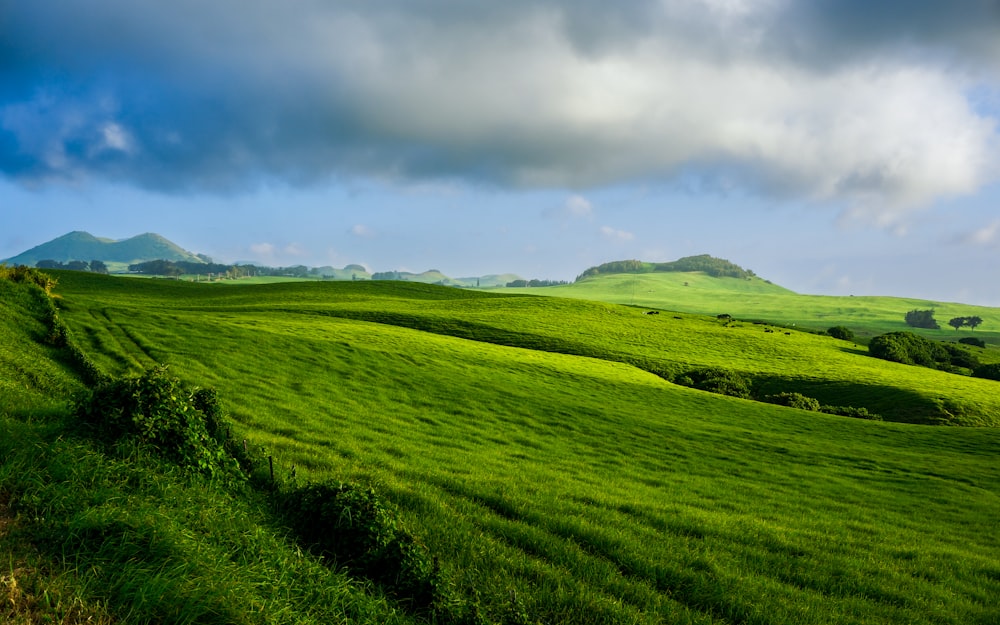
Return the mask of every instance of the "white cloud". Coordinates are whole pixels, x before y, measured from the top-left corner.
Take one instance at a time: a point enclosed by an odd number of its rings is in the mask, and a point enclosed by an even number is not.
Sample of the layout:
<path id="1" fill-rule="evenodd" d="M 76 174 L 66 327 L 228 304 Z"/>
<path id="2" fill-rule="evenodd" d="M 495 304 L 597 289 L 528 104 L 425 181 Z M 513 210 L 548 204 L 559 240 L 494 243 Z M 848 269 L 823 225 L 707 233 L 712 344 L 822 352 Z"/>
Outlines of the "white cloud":
<path id="1" fill-rule="evenodd" d="M 571 217 L 578 218 L 590 217 L 593 213 L 593 206 L 591 202 L 581 195 L 571 195 L 566 201 L 564 208 L 564 213 Z"/>
<path id="2" fill-rule="evenodd" d="M 960 242 L 970 244 L 984 246 L 990 245 L 1000 240 L 1000 220 L 994 220 L 993 222 L 965 235 L 960 238 Z"/>
<path id="3" fill-rule="evenodd" d="M 254 254 L 259 257 L 270 259 L 274 256 L 277 247 L 273 244 L 264 242 L 265 243 L 256 243 L 250 245 L 250 251 Z"/>
<path id="4" fill-rule="evenodd" d="M 599 231 L 604 238 L 617 242 L 626 242 L 634 239 L 634 234 L 630 232 L 613 228 L 609 226 L 602 226 Z"/>
<path id="5" fill-rule="evenodd" d="M 356 224 L 350 229 L 350 233 L 355 236 L 365 238 L 370 238 L 375 236 L 375 232 L 369 227 L 363 224 Z"/>

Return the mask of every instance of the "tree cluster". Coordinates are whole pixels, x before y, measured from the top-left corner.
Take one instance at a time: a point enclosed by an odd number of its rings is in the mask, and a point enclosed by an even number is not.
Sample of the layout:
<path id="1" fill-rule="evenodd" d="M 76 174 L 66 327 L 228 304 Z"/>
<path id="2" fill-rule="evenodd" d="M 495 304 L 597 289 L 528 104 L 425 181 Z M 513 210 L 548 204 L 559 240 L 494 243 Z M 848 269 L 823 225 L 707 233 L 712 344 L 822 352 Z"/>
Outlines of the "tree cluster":
<path id="1" fill-rule="evenodd" d="M 910 332 L 894 332 L 874 337 L 869 344 L 869 353 L 875 357 L 904 364 L 924 366 L 930 368 L 954 372 L 960 368 L 973 369 L 979 365 L 978 359 L 966 348 L 958 345 L 931 340 Z"/>
<path id="2" fill-rule="evenodd" d="M 79 260 L 72 260 L 65 263 L 59 261 L 48 259 L 36 261 L 36 268 L 43 269 L 56 269 L 80 271 L 90 271 L 96 273 L 108 274 L 108 269 L 105 263 L 100 260 L 83 261 Z"/>
<path id="3" fill-rule="evenodd" d="M 940 326 L 934 318 L 934 308 L 927 310 L 912 310 L 906 313 L 905 320 L 908 326 L 925 329 L 940 329 Z"/>
<path id="4" fill-rule="evenodd" d="M 949 320 L 948 324 L 952 327 L 958 330 L 962 327 L 969 327 L 974 331 L 975 328 L 982 324 L 983 320 L 977 316 L 968 316 L 966 317 L 956 317 Z"/>
<path id="5" fill-rule="evenodd" d="M 287 267 L 272 267 L 238 264 L 202 263 L 187 261 L 153 260 L 129 265 L 129 271 L 145 275 L 178 276 L 186 274 L 191 275 L 212 275 L 222 277 L 233 278 L 249 276 L 282 276 L 307 277 L 310 273 L 310 269 L 302 265 Z"/>

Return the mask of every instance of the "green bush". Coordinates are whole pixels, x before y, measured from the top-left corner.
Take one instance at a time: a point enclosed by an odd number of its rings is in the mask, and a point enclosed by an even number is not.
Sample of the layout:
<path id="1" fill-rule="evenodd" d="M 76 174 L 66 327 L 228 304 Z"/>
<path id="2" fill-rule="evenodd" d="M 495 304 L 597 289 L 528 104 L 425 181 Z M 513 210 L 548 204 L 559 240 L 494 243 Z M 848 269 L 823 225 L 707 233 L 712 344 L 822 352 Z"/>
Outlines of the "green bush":
<path id="1" fill-rule="evenodd" d="M 869 353 L 873 356 L 887 360 L 904 364 L 917 365 L 954 372 L 958 368 L 972 369 L 978 366 L 978 358 L 967 349 L 954 344 L 934 341 L 909 332 L 894 332 L 874 337 L 869 344 Z"/>
<path id="2" fill-rule="evenodd" d="M 866 408 L 862 407 L 844 406 L 835 406 L 825 405 L 820 407 L 820 411 L 824 413 L 829 414 L 859 418 L 870 420 L 882 421 L 883 419 L 881 415 L 869 412 Z"/>
<path id="3" fill-rule="evenodd" d="M 827 329 L 827 334 L 835 338 L 846 341 L 854 341 L 854 333 L 848 328 L 844 326 L 835 326 Z"/>
<path id="4" fill-rule="evenodd" d="M 986 348 L 986 342 L 982 339 L 974 337 L 963 337 L 957 342 L 964 344 L 982 348 Z"/>
<path id="5" fill-rule="evenodd" d="M 226 475 L 233 477 L 239 474 L 237 462 L 228 455 L 220 442 L 221 416 L 217 395 L 211 391 L 186 389 L 178 379 L 168 375 L 165 367 L 156 367 L 139 376 L 104 380 L 75 400 L 74 413 L 99 439 L 111 444 L 123 438 L 130 437 L 152 447 L 168 460 L 212 477 Z"/>
<path id="6" fill-rule="evenodd" d="M 394 512 L 389 509 L 373 489 L 349 484 L 319 483 L 295 489 L 280 496 L 281 508 L 294 532 L 316 553 L 331 560 L 335 565 L 372 580 L 398 599 L 412 602 L 416 608 L 430 608 L 442 589 L 440 573 L 435 562 L 424 547 L 399 527 Z"/>
<path id="7" fill-rule="evenodd" d="M 820 411 L 820 402 L 815 399 L 796 392 L 784 392 L 773 395 L 765 396 L 764 401 L 771 403 L 789 407 L 812 411 Z"/>
<path id="8" fill-rule="evenodd" d="M 972 372 L 973 377 L 981 378 L 1000 381 L 1000 363 L 994 363 L 977 366 Z"/>
<path id="9" fill-rule="evenodd" d="M 676 383 L 715 393 L 747 399 L 751 398 L 751 380 L 743 374 L 734 371 L 721 368 L 703 368 L 685 372 L 675 379 Z"/>

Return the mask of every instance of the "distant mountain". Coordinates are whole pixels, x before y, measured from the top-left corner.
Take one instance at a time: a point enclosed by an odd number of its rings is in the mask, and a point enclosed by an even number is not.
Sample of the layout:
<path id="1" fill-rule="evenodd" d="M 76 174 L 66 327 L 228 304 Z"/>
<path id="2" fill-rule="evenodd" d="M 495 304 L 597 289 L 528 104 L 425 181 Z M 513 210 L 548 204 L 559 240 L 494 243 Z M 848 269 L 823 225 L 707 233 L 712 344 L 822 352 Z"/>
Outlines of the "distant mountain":
<path id="1" fill-rule="evenodd" d="M 147 233 L 119 241 L 96 237 L 86 232 L 74 231 L 42 244 L 1 262 L 11 265 L 21 264 L 31 266 L 43 260 L 50 260 L 66 263 L 75 260 L 89 262 L 93 260 L 99 260 L 106 263 L 127 264 L 156 260 L 184 261 L 188 262 L 203 263 L 206 259 L 187 251 L 158 234 Z"/>

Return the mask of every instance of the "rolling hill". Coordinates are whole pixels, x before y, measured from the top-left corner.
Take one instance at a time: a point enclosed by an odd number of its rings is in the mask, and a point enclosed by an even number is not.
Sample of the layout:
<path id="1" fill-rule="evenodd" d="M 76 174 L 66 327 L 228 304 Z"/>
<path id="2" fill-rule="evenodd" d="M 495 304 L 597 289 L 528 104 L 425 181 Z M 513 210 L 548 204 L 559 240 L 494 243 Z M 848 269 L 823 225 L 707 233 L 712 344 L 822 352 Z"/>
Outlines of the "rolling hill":
<path id="1" fill-rule="evenodd" d="M 647 315 L 647 309 L 562 298 L 512 295 L 401 282 L 311 282 L 221 287 L 176 281 L 142 281 L 61 271 L 54 301 L 76 347 L 108 374 L 129 375 L 160 363 L 189 385 L 216 387 L 232 419 L 233 437 L 273 458 L 277 489 L 326 480 L 367 485 L 384 497 L 397 519 L 435 557 L 445 593 L 434 620 L 440 623 L 542 623 L 993 624 L 1000 615 L 993 599 L 1000 592 L 999 537 L 992 529 L 1000 511 L 1000 428 L 944 427 L 846 418 L 706 393 L 669 382 L 670 377 L 703 365 L 742 370 L 767 384 L 828 395 L 841 403 L 869 402 L 895 419 L 934 422 L 940 408 L 965 410 L 966 426 L 1000 415 L 995 383 L 880 361 L 846 342 L 795 330 L 766 333 L 754 323 L 726 324 L 711 316 L 684 313 Z M 340 568 L 326 569 L 276 521 L 267 498 L 186 477 L 130 443 L 102 448 L 73 426 L 66 398 L 82 386 L 47 340 L 48 306 L 39 293 L 0 284 L 1 363 L 18 376 L 0 409 L 0 548 L 14 549 L 10 574 L 25 580 L 15 601 L 0 601 L 0 612 L 37 588 L 79 611 L 149 622 L 268 623 L 421 623 L 433 620 Z"/>

